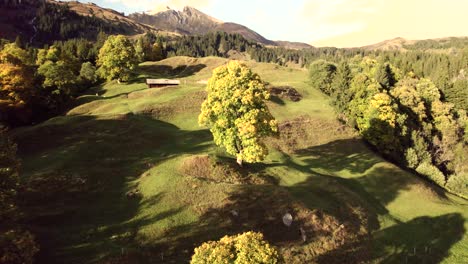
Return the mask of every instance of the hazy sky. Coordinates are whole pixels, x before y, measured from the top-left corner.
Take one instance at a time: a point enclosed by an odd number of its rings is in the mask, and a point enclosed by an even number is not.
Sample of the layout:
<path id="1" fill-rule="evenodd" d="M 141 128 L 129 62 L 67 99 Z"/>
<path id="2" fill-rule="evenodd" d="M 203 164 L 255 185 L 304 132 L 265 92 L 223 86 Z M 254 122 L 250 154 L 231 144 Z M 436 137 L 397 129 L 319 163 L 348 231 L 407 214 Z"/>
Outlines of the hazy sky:
<path id="1" fill-rule="evenodd" d="M 93 2 L 101 6 L 111 8 L 128 13 L 140 11 L 156 10 L 168 6 L 174 9 L 181 9 L 186 5 L 194 7 L 214 17 L 227 22 L 234 22 L 245 25 L 271 40 L 284 40 L 305 42 L 317 46 L 353 47 L 366 45 L 397 37 L 403 37 L 409 39 L 422 39 L 455 36 L 468 36 L 468 0 L 280 0 L 143 0 L 79 0 L 83 2 Z"/>

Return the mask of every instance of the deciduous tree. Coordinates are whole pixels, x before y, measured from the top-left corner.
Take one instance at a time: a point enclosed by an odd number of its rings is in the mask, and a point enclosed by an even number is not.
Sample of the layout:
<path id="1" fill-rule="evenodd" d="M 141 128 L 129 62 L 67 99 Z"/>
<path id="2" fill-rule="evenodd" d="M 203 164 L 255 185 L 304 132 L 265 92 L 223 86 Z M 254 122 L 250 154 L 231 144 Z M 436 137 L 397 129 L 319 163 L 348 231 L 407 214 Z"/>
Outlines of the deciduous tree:
<path id="1" fill-rule="evenodd" d="M 207 99 L 203 102 L 199 119 L 199 124 L 208 126 L 213 134 L 215 143 L 220 146 L 224 146 L 229 154 L 237 156 L 237 161 L 241 166 L 243 161 L 249 162 L 258 162 L 264 159 L 268 152 L 266 147 L 261 139 L 266 136 L 273 135 L 278 132 L 277 123 L 271 114 L 265 102 L 269 97 L 269 93 L 259 76 L 251 71 L 246 65 L 236 61 L 232 61 L 227 65 L 219 67 L 213 71 L 213 75 L 209 81 L 207 89 L 208 95 Z"/>
<path id="2" fill-rule="evenodd" d="M 130 72 L 137 66 L 138 60 L 133 44 L 125 37 L 121 35 L 116 36 L 109 36 L 108 38 L 99 52 L 97 63 L 99 67 L 98 71 L 101 76 L 102 77 L 108 80 L 116 79 L 118 82 L 123 81 L 128 81 L 130 76 Z"/>
<path id="3" fill-rule="evenodd" d="M 247 232 L 242 234 L 233 236 L 226 236 L 217 241 L 206 242 L 199 247 L 195 249 L 195 253 L 192 257 L 191 264 L 228 264 L 232 263 L 241 264 L 249 264 L 253 263 L 262 264 L 273 264 L 280 263 L 280 257 L 276 249 L 264 240 L 262 233 L 251 232 Z"/>

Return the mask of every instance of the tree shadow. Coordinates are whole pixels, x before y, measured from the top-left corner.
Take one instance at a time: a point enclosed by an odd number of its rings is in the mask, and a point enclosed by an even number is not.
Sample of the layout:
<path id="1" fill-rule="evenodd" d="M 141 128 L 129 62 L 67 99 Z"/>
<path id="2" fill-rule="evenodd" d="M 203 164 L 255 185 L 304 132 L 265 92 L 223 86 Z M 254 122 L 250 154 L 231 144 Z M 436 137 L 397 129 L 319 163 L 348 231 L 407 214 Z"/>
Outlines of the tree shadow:
<path id="1" fill-rule="evenodd" d="M 200 246 L 204 241 L 217 240 L 226 235 L 232 235 L 250 231 L 262 232 L 267 240 L 277 246 L 284 246 L 303 243 L 299 228 L 301 223 L 298 219 L 289 227 L 285 226 L 282 221 L 283 215 L 288 212 L 296 216 L 300 215 L 304 209 L 295 202 L 284 188 L 273 185 L 238 185 L 230 191 L 228 198 L 216 207 L 209 208 L 200 214 L 198 221 L 190 224 L 177 226 L 167 231 L 167 239 L 170 241 L 156 242 L 146 247 L 145 252 L 152 252 L 154 259 L 158 258 L 158 263 L 186 263 L 192 257 L 194 248 Z M 160 255 L 165 257 L 159 259 Z"/>
<path id="2" fill-rule="evenodd" d="M 297 151 L 304 159 L 300 160 L 306 164 L 299 164 L 293 161 L 289 155 L 283 153 L 284 159 L 284 164 L 299 171 L 312 175 L 306 180 L 291 187 L 302 189 L 301 195 L 309 195 L 310 190 L 316 190 L 312 194 L 325 191 L 332 186 L 341 186 L 349 191 L 340 190 L 345 193 L 351 192 L 359 196 L 361 200 L 368 204 L 367 208 L 372 208 L 376 209 L 376 213 L 383 214 L 387 213 L 385 206 L 396 198 L 400 192 L 407 189 L 416 184 L 421 184 L 430 189 L 431 187 L 404 171 L 395 166 L 388 166 L 378 165 L 382 160 L 372 154 L 362 142 L 357 139 L 349 139 L 345 140 L 339 140 L 322 145 Z M 346 169 L 354 173 L 366 174 L 358 177 L 343 178 L 332 174 L 323 174 L 322 170 L 341 171 Z M 319 201 L 323 199 L 321 195 L 317 196 L 306 201 Z M 383 182 L 386 188 L 381 188 Z M 337 190 L 332 193 L 339 193 Z"/>
<path id="3" fill-rule="evenodd" d="M 284 106 L 285 104 L 284 100 L 281 98 L 277 96 L 273 95 L 271 95 L 269 100 L 274 103 L 278 105 L 280 105 Z"/>
<path id="4" fill-rule="evenodd" d="M 192 76 L 194 75 L 208 66 L 204 64 L 196 64 L 194 65 L 183 65 L 175 67 L 167 65 L 139 65 L 135 72 L 138 76 L 133 77 L 128 83 L 140 83 L 144 82 L 148 78 L 159 78 L 178 79 Z"/>
<path id="5" fill-rule="evenodd" d="M 327 169 L 325 170 L 339 172 L 337 171 L 347 170 L 355 174 L 360 174 L 364 173 L 382 160 L 377 154 L 368 149 L 368 148 L 361 139 L 351 138 L 353 139 L 346 139 L 333 141 L 322 145 L 309 147 L 305 149 L 297 150 L 296 153 L 299 157 L 305 157 L 304 161 L 314 168 Z"/>
<path id="6" fill-rule="evenodd" d="M 343 261 L 350 263 L 357 263 L 357 261 L 368 263 L 439 263 L 449 255 L 449 251 L 452 246 L 463 238 L 466 231 L 464 226 L 465 220 L 459 213 L 452 213 L 434 217 L 424 216 L 415 218 L 405 223 L 401 222 L 393 226 L 379 231 L 374 234 L 371 242 L 374 254 L 367 255 L 367 259 L 363 259 L 364 254 L 361 254 L 359 259 L 350 259 L 349 256 L 351 251 L 355 252 L 365 250 L 358 245 L 351 243 L 345 245 L 337 250 L 331 251 L 319 257 L 318 263 L 343 263 Z"/>
<path id="7" fill-rule="evenodd" d="M 119 251 L 122 244 L 133 243 L 129 238 L 138 227 L 178 213 L 184 208 L 175 208 L 147 218 L 131 221 L 142 207 L 157 205 L 163 193 L 150 200 L 142 200 L 138 194 L 138 184 L 136 180 L 155 165 L 182 154 L 189 153 L 197 153 L 210 146 L 211 136 L 208 130 L 184 131 L 171 124 L 140 115 L 123 115 L 113 119 L 104 119 L 91 116 L 67 116 L 57 117 L 37 126 L 16 130 L 15 135 L 18 145 L 18 153 L 23 161 L 23 177 L 29 186 L 21 195 L 23 203 L 28 212 L 29 222 L 41 245 L 41 250 L 37 259 L 37 263 L 62 263 L 66 258 L 80 264 L 94 257 L 97 259 L 113 251 Z"/>
<path id="8" fill-rule="evenodd" d="M 404 170 L 388 164 L 379 164 L 382 160 L 377 157 L 372 157 L 372 153 L 361 143 L 353 139 L 350 140 L 342 140 L 297 151 L 304 159 L 300 160 L 306 164 L 298 164 L 285 153 L 284 163 L 289 167 L 310 175 L 306 180 L 288 188 L 293 195 L 311 209 L 319 208 L 332 215 L 344 223 L 348 222 L 355 223 L 356 227 L 360 226 L 365 228 L 368 236 L 363 236 L 357 240 L 351 240 L 342 246 L 323 255 L 318 262 L 325 263 L 356 263 L 366 262 L 370 257 L 370 246 L 375 240 L 370 240 L 370 234 L 380 229 L 379 216 L 391 217 L 395 223 L 401 223 L 399 219 L 393 218 L 385 207 L 397 198 L 401 192 L 415 188 L 424 190 L 442 199 L 447 198 L 440 188 L 424 181 Z M 434 245 L 440 256 L 446 256 L 451 245 L 462 238 L 464 232 L 463 225 L 465 220 L 459 215 L 447 217 L 447 221 L 454 221 L 457 237 L 452 241 Z M 331 171 L 340 171 L 346 169 L 354 173 L 365 174 L 361 176 L 346 178 L 323 174 L 322 170 L 326 171 L 331 167 Z M 426 221 L 421 230 L 435 228 L 446 219 L 437 219 L 433 221 Z M 387 263 L 403 263 L 400 256 L 386 255 Z M 412 234 L 410 228 L 425 220 L 418 220 L 408 226 L 407 234 Z M 432 258 L 423 258 L 419 257 L 415 259 L 423 261 L 417 263 L 434 263 L 427 261 Z M 401 238 L 401 243 L 414 244 L 408 235 L 408 240 Z M 390 229 L 376 232 L 379 234 Z M 422 237 L 420 241 L 424 241 L 426 237 Z M 404 225 L 398 224 L 402 229 Z M 307 158 L 310 154 L 313 158 Z M 387 241 L 393 241 L 390 237 Z"/>

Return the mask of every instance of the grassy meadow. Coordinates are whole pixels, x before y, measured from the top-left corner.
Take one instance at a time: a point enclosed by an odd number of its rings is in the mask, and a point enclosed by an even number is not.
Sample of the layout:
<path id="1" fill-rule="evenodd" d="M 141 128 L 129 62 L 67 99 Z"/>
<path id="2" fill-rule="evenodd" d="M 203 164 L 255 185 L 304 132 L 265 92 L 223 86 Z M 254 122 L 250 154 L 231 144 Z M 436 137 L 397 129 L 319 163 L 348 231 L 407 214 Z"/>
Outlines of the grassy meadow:
<path id="1" fill-rule="evenodd" d="M 454 196 L 385 160 L 370 149 L 353 130 L 338 121 L 326 97 L 307 83 L 308 75 L 306 70 L 287 68 L 272 64 L 247 62 L 252 69 L 273 86 L 292 86 L 304 97 L 298 102 L 275 97 L 268 104 L 272 113 L 280 122 L 281 137 L 265 139 L 271 153 L 264 162 L 237 168 L 235 160 L 214 144 L 209 130 L 198 126 L 199 107 L 206 95 L 204 89 L 213 69 L 225 63 L 226 59 L 213 57 L 203 58 L 176 57 L 157 62 L 141 63 L 134 79 L 124 85 L 112 82 L 91 89 L 77 100 L 75 107 L 65 114 L 34 126 L 18 128 L 14 132 L 22 162 L 22 173 L 29 186 L 21 197 L 40 244 L 39 263 L 188 263 L 195 247 L 206 241 L 249 230 L 261 231 L 270 242 L 279 248 L 287 263 L 468 263 L 468 201 Z M 181 86 L 148 89 L 145 83 L 147 77 L 181 79 Z M 294 216 L 293 226 L 286 228 L 280 219 L 287 211 Z M 301 236 L 301 228 L 308 235 L 305 243 Z"/>

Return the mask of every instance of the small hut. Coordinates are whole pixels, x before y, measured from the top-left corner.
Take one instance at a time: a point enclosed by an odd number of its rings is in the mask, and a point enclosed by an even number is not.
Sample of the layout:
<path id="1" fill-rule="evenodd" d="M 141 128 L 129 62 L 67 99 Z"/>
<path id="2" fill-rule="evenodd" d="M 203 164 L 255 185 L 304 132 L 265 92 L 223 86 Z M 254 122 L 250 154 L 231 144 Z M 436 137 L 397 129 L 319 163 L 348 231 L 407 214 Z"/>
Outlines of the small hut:
<path id="1" fill-rule="evenodd" d="M 169 86 L 176 86 L 180 84 L 180 82 L 179 80 L 161 79 L 146 79 L 146 83 L 148 86 L 148 88 L 157 88 Z"/>

